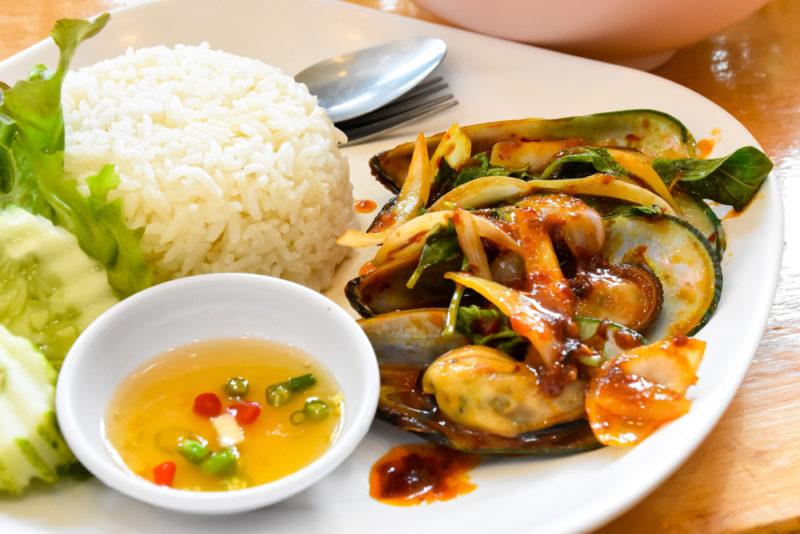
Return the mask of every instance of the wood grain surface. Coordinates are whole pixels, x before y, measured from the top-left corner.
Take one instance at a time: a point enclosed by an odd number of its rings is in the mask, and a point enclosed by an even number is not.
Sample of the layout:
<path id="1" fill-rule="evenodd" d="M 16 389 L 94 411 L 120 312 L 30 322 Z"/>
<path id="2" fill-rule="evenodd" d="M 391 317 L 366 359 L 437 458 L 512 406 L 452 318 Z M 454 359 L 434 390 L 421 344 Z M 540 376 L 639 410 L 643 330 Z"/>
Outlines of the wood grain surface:
<path id="1" fill-rule="evenodd" d="M 800 359 L 798 352 L 800 329 L 796 322 L 800 305 L 800 242 L 795 235 L 800 229 L 800 216 L 795 208 L 800 202 L 800 0 L 774 0 L 763 9 L 741 23 L 677 53 L 669 62 L 654 72 L 693 89 L 727 109 L 753 132 L 775 164 L 774 176 L 781 182 L 786 215 L 786 240 L 780 284 L 765 335 L 745 381 L 724 417 L 698 451 L 667 481 L 637 506 L 601 530 L 606 533 L 653 532 L 800 532 Z M 65 16 L 86 16 L 110 7 L 110 0 L 0 0 L 0 60 L 44 37 L 56 19 Z M 407 16 L 441 22 L 408 0 L 351 0 L 355 3 Z"/>

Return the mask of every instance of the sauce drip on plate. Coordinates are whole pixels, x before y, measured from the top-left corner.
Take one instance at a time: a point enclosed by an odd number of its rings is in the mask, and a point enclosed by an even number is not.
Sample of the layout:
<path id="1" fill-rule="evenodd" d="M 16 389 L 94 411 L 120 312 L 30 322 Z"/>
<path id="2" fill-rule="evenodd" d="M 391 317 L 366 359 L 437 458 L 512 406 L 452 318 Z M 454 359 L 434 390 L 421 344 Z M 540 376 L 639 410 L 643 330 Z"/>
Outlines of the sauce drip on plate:
<path id="1" fill-rule="evenodd" d="M 477 487 L 469 480 L 468 472 L 480 463 L 480 457 L 433 444 L 428 443 L 396 446 L 373 464 L 370 475 L 370 496 L 384 503 L 399 506 L 409 506 L 425 503 L 449 500 L 472 491 Z"/>
<path id="2" fill-rule="evenodd" d="M 735 218 L 739 216 L 744 212 L 742 211 L 738 211 L 731 209 L 730 211 L 725 214 L 722 218 L 722 220 L 729 220 Z"/>
<path id="3" fill-rule="evenodd" d="M 711 153 L 719 140 L 721 132 L 717 127 L 711 130 L 711 138 L 700 139 L 696 143 L 695 149 L 697 157 L 701 159 L 706 159 Z"/>
<path id="4" fill-rule="evenodd" d="M 368 199 L 354 201 L 354 210 L 358 213 L 364 214 L 369 213 L 375 210 L 377 206 L 376 202 Z"/>

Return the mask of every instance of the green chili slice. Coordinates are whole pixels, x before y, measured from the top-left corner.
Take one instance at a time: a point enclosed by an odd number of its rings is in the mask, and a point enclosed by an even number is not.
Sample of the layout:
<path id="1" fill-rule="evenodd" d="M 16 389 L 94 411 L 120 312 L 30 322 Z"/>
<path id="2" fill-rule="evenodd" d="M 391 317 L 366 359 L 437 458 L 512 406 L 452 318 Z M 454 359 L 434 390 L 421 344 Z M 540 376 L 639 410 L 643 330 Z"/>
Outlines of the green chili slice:
<path id="1" fill-rule="evenodd" d="M 246 396 L 249 391 L 249 382 L 244 378 L 239 376 L 228 378 L 224 386 L 224 390 L 227 396 L 233 398 L 241 398 Z"/>
<path id="2" fill-rule="evenodd" d="M 271 385 L 267 388 L 266 392 L 267 402 L 272 405 L 277 407 L 287 403 L 292 397 L 294 393 L 307 389 L 313 386 L 317 381 L 314 375 L 309 373 L 290 378 L 287 381 Z"/>
<path id="3" fill-rule="evenodd" d="M 293 392 L 298 392 L 309 388 L 313 386 L 317 381 L 314 375 L 310 373 L 291 378 L 285 383 L 288 388 Z"/>
<path id="4" fill-rule="evenodd" d="M 304 423 L 307 417 L 305 411 L 301 410 L 297 410 L 291 414 L 290 418 L 290 422 L 295 425 L 298 425 Z"/>
<path id="5" fill-rule="evenodd" d="M 292 392 L 283 382 L 278 384 L 273 384 L 266 389 L 266 399 L 269 404 L 276 407 L 286 404 L 292 397 Z"/>
<path id="6" fill-rule="evenodd" d="M 313 398 L 307 400 L 303 410 L 309 420 L 316 421 L 321 421 L 327 418 L 330 413 L 330 409 L 327 403 L 322 400 Z"/>
<path id="7" fill-rule="evenodd" d="M 200 463 L 208 457 L 210 453 L 210 449 L 203 443 L 197 440 L 191 439 L 182 439 L 177 446 L 178 451 L 188 460 L 193 463 L 198 464 Z"/>
<path id="8" fill-rule="evenodd" d="M 222 476 L 232 473 L 237 468 L 239 454 L 235 448 L 226 448 L 214 453 L 201 464 L 201 469 L 206 473 L 217 476 Z"/>

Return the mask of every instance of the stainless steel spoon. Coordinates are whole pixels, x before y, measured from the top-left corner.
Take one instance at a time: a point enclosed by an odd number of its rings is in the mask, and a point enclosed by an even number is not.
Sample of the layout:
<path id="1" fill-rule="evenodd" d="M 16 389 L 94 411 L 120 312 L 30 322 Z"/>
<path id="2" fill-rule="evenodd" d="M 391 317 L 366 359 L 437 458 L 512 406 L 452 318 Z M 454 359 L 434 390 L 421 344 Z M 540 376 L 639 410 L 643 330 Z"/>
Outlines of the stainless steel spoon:
<path id="1" fill-rule="evenodd" d="M 296 80 L 307 85 L 311 93 L 316 95 L 321 106 L 325 108 L 333 123 L 355 118 L 375 110 L 408 92 L 423 80 L 443 60 L 447 47 L 443 40 L 432 38 L 415 38 L 385 44 L 330 58 L 305 69 L 295 76 Z"/>

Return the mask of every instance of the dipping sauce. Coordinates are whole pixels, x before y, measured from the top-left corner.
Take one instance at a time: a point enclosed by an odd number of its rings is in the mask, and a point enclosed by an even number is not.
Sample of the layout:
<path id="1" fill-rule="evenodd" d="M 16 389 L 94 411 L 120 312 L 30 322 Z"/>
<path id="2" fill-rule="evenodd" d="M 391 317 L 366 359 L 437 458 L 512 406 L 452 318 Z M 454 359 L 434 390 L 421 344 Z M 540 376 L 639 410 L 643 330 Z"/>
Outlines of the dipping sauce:
<path id="1" fill-rule="evenodd" d="M 354 203 L 354 210 L 358 213 L 364 214 L 369 213 L 373 211 L 378 207 L 375 201 L 367 199 L 359 200 Z"/>
<path id="2" fill-rule="evenodd" d="M 370 475 L 370 496 L 384 503 L 400 506 L 408 506 L 452 499 L 472 491 L 477 487 L 469 479 L 468 472 L 480 463 L 479 457 L 430 443 L 397 446 L 392 449 L 373 465 Z"/>
<path id="3" fill-rule="evenodd" d="M 173 349 L 153 359 L 126 379 L 118 389 L 106 413 L 105 428 L 109 444 L 131 471 L 157 484 L 195 491 L 220 491 L 246 488 L 279 479 L 306 466 L 325 452 L 337 435 L 343 407 L 339 387 L 331 375 L 310 356 L 295 348 L 265 340 L 246 338 L 232 338 L 198 342 Z"/>

